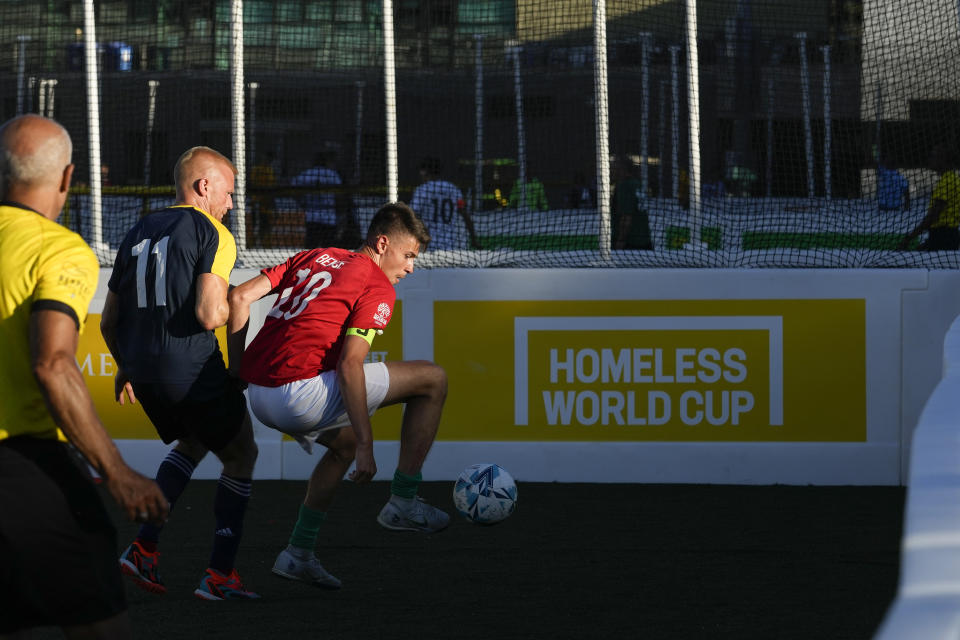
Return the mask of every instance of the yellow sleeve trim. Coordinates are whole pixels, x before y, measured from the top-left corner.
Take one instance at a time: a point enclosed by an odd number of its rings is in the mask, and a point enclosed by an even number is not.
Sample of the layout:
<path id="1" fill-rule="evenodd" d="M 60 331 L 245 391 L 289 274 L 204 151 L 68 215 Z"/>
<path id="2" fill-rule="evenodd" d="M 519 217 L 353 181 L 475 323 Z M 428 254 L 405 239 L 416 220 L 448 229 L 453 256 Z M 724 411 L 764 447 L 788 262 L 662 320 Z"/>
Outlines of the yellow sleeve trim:
<path id="1" fill-rule="evenodd" d="M 235 239 L 228 228 L 206 211 L 198 207 L 190 205 L 174 205 L 170 208 L 192 208 L 198 211 L 211 222 L 218 234 L 218 246 L 210 272 L 219 276 L 229 283 L 232 270 L 235 265 L 237 254 Z"/>
<path id="2" fill-rule="evenodd" d="M 229 283 L 231 272 L 235 264 L 237 252 L 235 242 L 231 232 L 221 225 L 218 227 L 219 241 L 218 248 L 211 268 L 211 272 L 221 277 Z"/>
<path id="3" fill-rule="evenodd" d="M 371 345 L 375 336 L 383 331 L 372 329 L 365 329 L 349 328 L 346 332 L 347 336 L 353 335 L 362 338 L 367 341 L 368 344 Z"/>

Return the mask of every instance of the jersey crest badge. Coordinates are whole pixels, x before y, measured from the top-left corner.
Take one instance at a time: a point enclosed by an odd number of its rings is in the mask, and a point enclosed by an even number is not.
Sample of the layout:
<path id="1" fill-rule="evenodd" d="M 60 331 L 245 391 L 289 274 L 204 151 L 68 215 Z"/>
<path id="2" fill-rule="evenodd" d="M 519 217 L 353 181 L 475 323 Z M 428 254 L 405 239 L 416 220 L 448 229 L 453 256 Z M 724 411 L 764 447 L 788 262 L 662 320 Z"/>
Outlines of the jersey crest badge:
<path id="1" fill-rule="evenodd" d="M 386 325 L 389 319 L 391 312 L 390 306 L 386 303 L 380 303 L 374 316 L 374 321 L 382 325 Z"/>

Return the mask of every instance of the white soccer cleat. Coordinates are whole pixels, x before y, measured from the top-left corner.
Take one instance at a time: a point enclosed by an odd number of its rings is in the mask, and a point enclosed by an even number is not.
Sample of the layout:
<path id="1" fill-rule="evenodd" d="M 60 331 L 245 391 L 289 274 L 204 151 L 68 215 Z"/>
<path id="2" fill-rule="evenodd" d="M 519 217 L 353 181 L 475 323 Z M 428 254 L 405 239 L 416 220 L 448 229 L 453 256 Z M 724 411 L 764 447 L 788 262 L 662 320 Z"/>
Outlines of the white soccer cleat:
<path id="1" fill-rule="evenodd" d="M 445 529 L 449 524 L 449 516 L 444 512 L 426 503 L 418 495 L 411 499 L 404 499 L 393 495 L 390 500 L 383 508 L 376 519 L 386 529 L 406 531 L 416 531 L 431 533 Z"/>
<path id="2" fill-rule="evenodd" d="M 272 572 L 277 575 L 288 579 L 300 581 L 325 589 L 340 589 L 341 581 L 325 570 L 312 552 L 307 552 L 305 557 L 299 557 L 304 554 L 292 552 L 289 546 L 277 556 Z"/>

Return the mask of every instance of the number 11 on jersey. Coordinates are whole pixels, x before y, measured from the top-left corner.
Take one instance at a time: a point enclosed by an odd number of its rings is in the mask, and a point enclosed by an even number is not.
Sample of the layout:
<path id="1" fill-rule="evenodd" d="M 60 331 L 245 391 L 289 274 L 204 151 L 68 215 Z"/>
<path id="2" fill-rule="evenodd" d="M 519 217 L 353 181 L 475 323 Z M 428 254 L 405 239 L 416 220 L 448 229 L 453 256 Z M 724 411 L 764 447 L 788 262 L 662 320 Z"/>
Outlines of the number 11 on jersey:
<path id="1" fill-rule="evenodd" d="M 154 285 L 155 301 L 155 306 L 166 306 L 166 272 L 167 250 L 169 236 L 165 236 L 158 241 L 150 251 L 151 241 L 148 237 L 131 248 L 131 255 L 137 258 L 136 276 L 137 296 L 138 307 L 143 308 L 147 307 L 146 277 L 149 255 L 154 255 L 156 260 L 156 272 Z"/>

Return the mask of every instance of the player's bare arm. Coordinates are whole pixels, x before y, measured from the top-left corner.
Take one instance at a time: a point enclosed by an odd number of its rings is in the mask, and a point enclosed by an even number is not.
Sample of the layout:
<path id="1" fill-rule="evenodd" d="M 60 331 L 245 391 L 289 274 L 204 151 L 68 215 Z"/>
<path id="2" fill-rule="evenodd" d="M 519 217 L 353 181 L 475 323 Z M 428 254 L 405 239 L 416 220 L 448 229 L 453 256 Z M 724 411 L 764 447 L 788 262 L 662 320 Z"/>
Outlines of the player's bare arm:
<path id="1" fill-rule="evenodd" d="M 108 290 L 107 297 L 101 315 L 100 329 L 106 345 L 117 364 L 117 373 L 114 378 L 115 394 L 115 400 L 124 405 L 126 398 L 132 403 L 136 403 L 136 397 L 132 385 L 123 370 L 119 356 L 119 350 L 117 344 L 117 328 L 119 321 L 119 303 L 116 294 Z"/>
<path id="2" fill-rule="evenodd" d="M 130 520 L 148 521 L 160 524 L 166 519 L 168 511 L 167 501 L 156 484 L 128 467 L 98 418 L 91 398 L 75 359 L 78 340 L 78 334 L 74 318 L 58 310 L 41 310 L 31 314 L 29 335 L 32 370 L 56 423 L 72 443 L 104 479 L 113 497 L 123 509 Z"/>
<path id="3" fill-rule="evenodd" d="M 230 290 L 228 294 L 229 316 L 227 323 L 227 338 L 229 370 L 234 376 L 238 375 L 246 343 L 246 336 L 249 325 L 250 306 L 258 300 L 269 294 L 272 288 L 269 278 L 260 274 L 255 277 Z"/>
<path id="4" fill-rule="evenodd" d="M 211 273 L 203 273 L 197 277 L 195 314 L 198 321 L 205 330 L 213 330 L 226 324 L 228 320 L 229 308 L 227 299 L 228 291 L 228 283 L 221 276 Z"/>
<path id="5" fill-rule="evenodd" d="M 373 478 L 377 470 L 373 452 L 373 443 L 372 428 L 367 410 L 366 382 L 363 367 L 364 361 L 369 351 L 370 343 L 363 337 L 348 334 L 345 338 L 337 368 L 337 376 L 346 409 L 357 443 L 355 470 L 350 474 L 350 479 L 359 482 L 367 482 Z"/>

